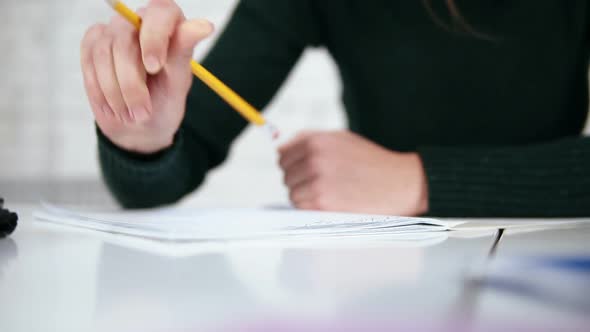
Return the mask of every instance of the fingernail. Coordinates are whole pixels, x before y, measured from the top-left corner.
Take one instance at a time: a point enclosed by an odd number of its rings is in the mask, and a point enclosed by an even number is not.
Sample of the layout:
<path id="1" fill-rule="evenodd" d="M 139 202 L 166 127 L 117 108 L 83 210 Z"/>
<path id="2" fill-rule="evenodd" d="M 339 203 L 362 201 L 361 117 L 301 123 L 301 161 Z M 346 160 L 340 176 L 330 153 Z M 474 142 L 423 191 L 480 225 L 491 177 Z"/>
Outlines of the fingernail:
<path id="1" fill-rule="evenodd" d="M 147 56 L 144 62 L 146 69 L 149 73 L 155 73 L 159 71 L 160 67 L 160 63 L 158 59 L 154 56 Z"/>
<path id="2" fill-rule="evenodd" d="M 204 31 L 208 33 L 212 33 L 214 29 L 214 27 L 213 23 L 207 20 L 200 20 L 199 23 L 201 27 Z"/>
<path id="3" fill-rule="evenodd" d="M 214 27 L 212 23 L 206 20 L 201 19 L 197 19 L 190 22 L 192 24 L 191 28 L 197 33 L 202 36 L 205 37 L 209 35 L 214 31 Z"/>
<path id="4" fill-rule="evenodd" d="M 143 122 L 149 119 L 149 114 L 146 108 L 142 107 L 138 107 L 131 110 L 131 112 L 136 121 Z"/>

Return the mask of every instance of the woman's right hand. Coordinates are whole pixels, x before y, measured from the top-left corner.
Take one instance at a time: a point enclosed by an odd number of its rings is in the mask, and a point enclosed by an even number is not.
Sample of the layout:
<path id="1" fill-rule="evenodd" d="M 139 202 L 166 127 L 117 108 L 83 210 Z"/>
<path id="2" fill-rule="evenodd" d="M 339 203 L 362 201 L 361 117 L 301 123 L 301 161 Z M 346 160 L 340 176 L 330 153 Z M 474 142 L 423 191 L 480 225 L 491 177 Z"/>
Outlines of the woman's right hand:
<path id="1" fill-rule="evenodd" d="M 172 0 L 152 0 L 148 6 L 140 11 L 142 18 L 142 26 L 139 32 L 119 15 L 115 15 L 108 25 L 100 24 L 94 25 L 87 32 L 81 44 L 81 62 L 86 92 L 97 123 L 103 133 L 116 145 L 123 149 L 138 153 L 149 154 L 157 152 L 171 146 L 184 116 L 186 100 L 192 81 L 190 62 L 196 44 L 211 34 L 213 30 L 212 24 L 205 20 L 186 20 L 179 6 Z"/>

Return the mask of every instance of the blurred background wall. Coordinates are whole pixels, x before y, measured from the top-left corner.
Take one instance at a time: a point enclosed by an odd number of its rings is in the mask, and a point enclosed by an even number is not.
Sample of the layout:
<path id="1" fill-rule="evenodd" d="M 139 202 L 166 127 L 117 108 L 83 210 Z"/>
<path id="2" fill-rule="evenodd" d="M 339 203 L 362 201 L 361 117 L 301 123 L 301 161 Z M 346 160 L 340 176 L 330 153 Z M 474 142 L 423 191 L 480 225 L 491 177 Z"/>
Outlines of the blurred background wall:
<path id="1" fill-rule="evenodd" d="M 92 24 L 99 21 L 107 22 L 113 13 L 103 0 L 27 0 L 11 1 L 1 0 L 0 5 L 0 148 L 0 194 L 11 200 L 37 202 L 41 199 L 61 203 L 112 205 L 112 200 L 101 183 L 96 155 L 96 142 L 92 117 L 83 88 L 79 64 L 79 43 L 86 29 Z M 276 157 L 263 135 L 251 129 L 239 138 L 227 163 L 208 177 L 206 185 L 182 204 L 193 206 L 253 206 L 286 202 L 287 198 L 276 163 Z M 326 53 L 321 50 L 309 50 L 267 112 L 269 116 L 288 136 L 302 129 L 317 128 L 326 129 L 343 128 L 345 124 L 339 99 L 340 88 L 335 68 Z M 220 32 L 237 0 L 178 0 L 187 17 L 204 17 L 214 22 Z M 196 49 L 196 57 L 201 58 L 211 44 L 211 39 Z M 136 8 L 148 0 L 127 0 L 130 6 Z"/>
<path id="2" fill-rule="evenodd" d="M 0 194 L 11 200 L 37 202 L 41 199 L 61 203 L 104 205 L 113 203 L 101 182 L 96 155 L 96 142 L 92 115 L 84 92 L 79 62 L 79 45 L 85 30 L 96 21 L 108 22 L 113 13 L 103 0 L 21 0 L 0 2 L 0 64 L 1 68 L 0 81 Z M 209 176 L 203 189 L 182 203 L 193 206 L 251 206 L 286 202 L 287 198 L 272 148 L 260 132 L 250 129 L 239 139 L 228 162 Z M 268 110 L 269 117 L 289 136 L 304 128 L 340 128 L 345 126 L 339 99 L 339 84 L 335 68 L 325 52 L 321 50 L 309 50 Z M 238 0 L 178 0 L 187 17 L 204 17 L 215 23 L 219 34 Z M 213 38 L 197 47 L 196 57 L 200 59 L 211 45 Z M 138 8 L 148 0 L 127 0 L 131 7 Z"/>

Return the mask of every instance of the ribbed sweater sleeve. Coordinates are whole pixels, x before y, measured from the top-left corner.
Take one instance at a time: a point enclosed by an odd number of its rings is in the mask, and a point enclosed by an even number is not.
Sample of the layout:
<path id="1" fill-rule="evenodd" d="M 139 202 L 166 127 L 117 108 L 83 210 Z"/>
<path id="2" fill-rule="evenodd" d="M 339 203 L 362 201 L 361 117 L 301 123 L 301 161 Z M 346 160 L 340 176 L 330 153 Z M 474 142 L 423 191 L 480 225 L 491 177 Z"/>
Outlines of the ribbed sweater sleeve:
<path id="1" fill-rule="evenodd" d="M 207 171 L 217 166 L 225 160 L 232 142 L 248 124 L 238 114 L 201 82 L 195 79 L 187 99 L 185 117 L 172 147 L 155 155 L 147 156 L 134 154 L 120 149 L 98 131 L 99 145 L 99 158 L 104 180 L 116 199 L 126 208 L 145 208 L 174 203 L 195 189 L 202 183 Z M 203 63 L 210 70 L 260 110 L 267 105 L 278 90 L 306 47 L 317 43 L 317 30 L 299 18 L 313 15 L 309 1 L 241 0 L 228 25 Z"/>
<path id="2" fill-rule="evenodd" d="M 198 142 L 188 133 L 181 129 L 177 134 L 172 147 L 157 154 L 148 156 L 131 153 L 118 148 L 114 145 L 97 128 L 99 160 L 105 182 L 119 203 L 126 208 L 145 208 L 174 203 L 198 186 L 204 178 L 208 163 L 208 154 L 202 142 Z"/>
<path id="3" fill-rule="evenodd" d="M 429 214 L 434 216 L 473 217 L 590 217 L 590 138 L 579 137 L 536 145 L 492 148 L 424 147 L 419 150 L 426 171 L 429 190 Z"/>

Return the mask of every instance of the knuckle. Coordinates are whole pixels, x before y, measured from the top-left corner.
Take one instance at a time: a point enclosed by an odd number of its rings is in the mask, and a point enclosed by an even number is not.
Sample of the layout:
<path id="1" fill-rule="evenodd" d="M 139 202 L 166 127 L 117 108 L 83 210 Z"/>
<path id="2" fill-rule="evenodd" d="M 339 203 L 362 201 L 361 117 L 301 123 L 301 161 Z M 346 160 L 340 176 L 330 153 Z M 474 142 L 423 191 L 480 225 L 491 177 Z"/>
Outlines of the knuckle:
<path id="1" fill-rule="evenodd" d="M 84 35 L 80 45 L 80 56 L 82 63 L 90 61 L 92 54 L 94 48 L 97 42 L 103 34 L 104 29 L 104 25 L 94 25 L 87 30 Z"/>
<path id="2" fill-rule="evenodd" d="M 170 15 L 175 18 L 183 17 L 183 13 L 181 9 L 175 2 L 171 1 L 171 3 L 167 8 L 169 11 L 169 15 Z"/>
<path id="3" fill-rule="evenodd" d="M 307 149 L 312 153 L 320 153 L 323 149 L 323 141 L 322 136 L 318 135 L 314 135 L 307 140 L 306 145 Z"/>
<path id="4" fill-rule="evenodd" d="M 119 32 L 129 30 L 134 30 L 130 24 L 128 22 L 122 15 L 117 14 L 112 16 L 108 26 L 111 31 L 119 33 Z M 120 29 L 123 28 L 125 29 Z"/>
<path id="5" fill-rule="evenodd" d="M 170 5 L 170 3 L 174 3 L 174 1 L 170 0 L 150 0 L 149 3 L 148 7 L 157 6 Z"/>
<path id="6" fill-rule="evenodd" d="M 179 8 L 178 4 L 173 0 L 151 0 L 149 3 L 149 7 L 159 7 L 176 8 L 180 9 Z"/>
<path id="7" fill-rule="evenodd" d="M 92 59 L 92 55 L 90 52 L 86 51 L 82 51 L 80 55 L 80 64 L 82 71 L 83 77 L 86 79 L 87 76 L 89 76 L 88 74 L 91 69 L 93 64 Z"/>
<path id="8" fill-rule="evenodd" d="M 95 46 L 94 50 L 94 54 L 95 58 L 106 59 L 110 58 L 112 53 L 112 39 L 109 37 L 105 36 L 99 40 Z"/>
<path id="9" fill-rule="evenodd" d="M 120 78 L 119 84 L 123 95 L 130 99 L 137 99 L 140 94 L 139 91 L 139 83 L 135 81 L 129 77 L 123 77 L 125 78 Z"/>
<path id="10" fill-rule="evenodd" d="M 284 166 L 286 166 L 285 161 L 285 159 L 282 155 L 279 160 L 279 163 L 278 163 L 281 169 L 285 170 L 286 167 Z"/>
<path id="11" fill-rule="evenodd" d="M 311 176 L 317 176 L 321 174 L 323 170 L 323 164 L 321 158 L 318 156 L 312 156 L 307 159 L 305 168 L 306 167 Z"/>
<path id="12" fill-rule="evenodd" d="M 289 166 L 289 156 L 287 155 L 282 155 L 279 160 L 279 166 L 280 166 L 282 170 L 286 171 L 288 166 Z"/>
<path id="13" fill-rule="evenodd" d="M 83 45 L 87 46 L 87 44 L 92 42 L 96 37 L 101 35 L 104 32 L 105 26 L 104 24 L 96 24 L 91 26 L 91 27 L 87 29 L 83 37 Z"/>
<path id="14" fill-rule="evenodd" d="M 296 137 L 299 138 L 303 138 L 314 134 L 316 132 L 312 130 L 307 129 L 309 130 L 303 130 L 298 133 Z"/>
<path id="15" fill-rule="evenodd" d="M 114 47 L 126 50 L 136 45 L 137 44 L 136 40 L 137 32 L 135 31 L 128 31 L 124 32 L 118 33 L 114 39 L 113 44 L 114 42 Z"/>
<path id="16" fill-rule="evenodd" d="M 113 112 L 119 117 L 127 110 L 127 108 L 119 103 L 119 102 L 112 101 L 109 103 Z"/>

